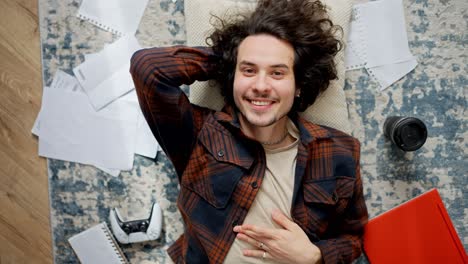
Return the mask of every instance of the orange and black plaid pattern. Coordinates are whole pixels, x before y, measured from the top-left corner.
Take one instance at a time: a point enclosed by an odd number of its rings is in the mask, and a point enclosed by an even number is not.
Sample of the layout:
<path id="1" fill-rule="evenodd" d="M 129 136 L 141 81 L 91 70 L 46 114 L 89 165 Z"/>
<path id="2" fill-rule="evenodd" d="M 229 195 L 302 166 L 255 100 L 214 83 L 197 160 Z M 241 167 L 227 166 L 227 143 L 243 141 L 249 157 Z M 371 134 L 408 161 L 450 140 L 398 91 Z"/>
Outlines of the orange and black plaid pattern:
<path id="1" fill-rule="evenodd" d="M 131 61 L 131 71 L 142 110 L 155 137 L 175 167 L 181 187 L 177 204 L 185 224 L 184 234 L 167 250 L 175 263 L 222 263 L 236 236 L 232 230 L 235 225 L 242 223 L 262 183 L 266 167 L 265 155 L 262 146 L 242 133 L 235 111 L 229 106 L 219 112 L 192 105 L 179 87 L 184 84 L 190 84 L 197 80 L 202 81 L 210 79 L 216 59 L 210 48 L 175 46 L 176 47 L 143 49 L 135 53 Z M 360 144 L 356 139 L 339 131 L 310 123 L 296 116 L 291 116 L 301 135 L 294 178 L 294 190 L 291 214 L 294 220 L 320 249 L 325 263 L 349 263 L 361 254 L 363 225 L 367 222 L 368 216 L 363 194 L 359 163 Z"/>

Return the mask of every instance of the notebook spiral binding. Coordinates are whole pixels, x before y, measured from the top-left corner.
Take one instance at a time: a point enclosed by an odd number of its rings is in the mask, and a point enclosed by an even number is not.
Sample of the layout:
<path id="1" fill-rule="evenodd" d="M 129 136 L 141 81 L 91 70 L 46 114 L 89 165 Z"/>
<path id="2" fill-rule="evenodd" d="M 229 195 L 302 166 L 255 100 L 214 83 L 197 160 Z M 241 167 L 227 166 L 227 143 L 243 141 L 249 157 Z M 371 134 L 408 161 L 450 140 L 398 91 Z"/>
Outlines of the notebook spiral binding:
<path id="1" fill-rule="evenodd" d="M 364 31 L 363 24 L 361 16 L 361 12 L 360 8 L 355 6 L 354 8 L 353 6 L 351 17 L 352 15 L 352 23 L 357 27 L 357 31 L 361 33 L 357 35 L 360 37 L 359 41 L 361 45 L 362 45 L 360 50 L 357 45 L 360 45 L 357 43 L 355 43 L 351 41 L 348 42 L 349 48 L 348 52 L 352 52 L 353 53 L 358 57 L 360 58 L 362 63 L 354 65 L 348 65 L 345 70 L 352 70 L 361 68 L 366 67 L 367 63 L 367 56 L 366 51 L 367 47 L 365 46 L 364 46 L 366 42 L 362 35 Z"/>
<path id="2" fill-rule="evenodd" d="M 77 14 L 78 18 L 79 18 L 88 22 L 102 29 L 117 35 L 120 36 L 124 35 L 123 34 L 123 33 L 108 26 L 96 20 L 79 13 Z"/>
<path id="3" fill-rule="evenodd" d="M 112 242 L 111 244 L 116 253 L 122 264 L 129 264 L 129 263 L 125 257 L 123 251 L 118 246 L 117 242 L 114 237 L 107 224 L 101 226 L 108 240 Z"/>
<path id="4" fill-rule="evenodd" d="M 362 34 L 359 34 L 361 38 L 360 41 L 362 44 L 362 48 L 363 49 L 359 50 L 361 58 L 362 59 L 364 63 L 364 67 L 370 76 L 372 80 L 374 80 L 379 88 L 382 88 L 381 87 L 380 83 L 373 70 L 369 67 L 368 68 L 367 60 L 368 62 L 367 50 L 368 48 L 366 39 L 368 38 L 368 31 L 366 30 L 364 22 L 361 17 L 361 12 L 362 14 L 361 8 L 356 8 L 357 15 L 359 23 L 358 24 L 359 30 Z"/>
<path id="5" fill-rule="evenodd" d="M 364 36 L 367 32 L 365 28 L 364 22 L 362 21 L 361 14 L 362 13 L 361 8 L 357 6 L 358 7 L 353 7 L 352 14 L 354 23 L 356 23 L 357 29 L 360 33 L 359 35 L 360 37 L 359 41 L 361 44 L 360 50 L 353 41 L 349 43 L 350 49 L 348 52 L 354 52 L 362 61 L 362 63 L 355 65 L 350 65 L 346 67 L 346 70 L 352 70 L 361 68 L 365 68 L 370 76 L 376 83 L 379 89 L 383 88 L 380 82 L 372 68 L 368 67 L 367 60 L 367 47 L 366 43 L 367 34 Z"/>
<path id="6" fill-rule="evenodd" d="M 359 54 L 358 53 L 356 45 L 354 42 L 348 41 L 348 48 L 346 52 L 350 52 L 354 54 L 354 55 L 359 57 L 359 59 L 361 55 Z M 349 70 L 353 70 L 363 68 L 367 65 L 366 64 L 365 62 L 362 63 L 350 65 L 347 65 L 346 68 L 347 72 Z"/>

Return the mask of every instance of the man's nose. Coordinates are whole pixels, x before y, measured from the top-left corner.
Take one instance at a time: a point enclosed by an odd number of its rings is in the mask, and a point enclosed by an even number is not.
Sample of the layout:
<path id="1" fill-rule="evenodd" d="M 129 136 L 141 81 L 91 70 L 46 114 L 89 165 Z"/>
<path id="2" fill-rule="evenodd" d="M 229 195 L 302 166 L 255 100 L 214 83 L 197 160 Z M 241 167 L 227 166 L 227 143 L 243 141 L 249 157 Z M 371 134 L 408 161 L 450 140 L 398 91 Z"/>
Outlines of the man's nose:
<path id="1" fill-rule="evenodd" d="M 261 73 L 257 75 L 256 78 L 254 85 L 254 89 L 258 91 L 259 92 L 266 92 L 270 90 L 271 88 L 269 81 L 266 74 L 262 73 Z"/>

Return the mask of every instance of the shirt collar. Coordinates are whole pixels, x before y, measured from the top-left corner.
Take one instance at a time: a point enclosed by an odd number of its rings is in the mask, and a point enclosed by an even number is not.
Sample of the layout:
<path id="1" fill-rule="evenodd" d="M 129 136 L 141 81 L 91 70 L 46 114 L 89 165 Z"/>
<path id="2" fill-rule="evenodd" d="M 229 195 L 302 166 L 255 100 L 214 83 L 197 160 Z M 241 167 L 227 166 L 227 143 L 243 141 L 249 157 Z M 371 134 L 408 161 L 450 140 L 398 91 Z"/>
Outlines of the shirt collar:
<path id="1" fill-rule="evenodd" d="M 298 129 L 300 133 L 301 137 L 301 142 L 305 143 L 303 144 L 308 144 L 313 141 L 319 139 L 326 139 L 331 137 L 331 134 L 329 130 L 323 127 L 313 123 L 305 119 L 297 114 L 293 114 L 289 116 Z"/>
<path id="2" fill-rule="evenodd" d="M 229 105 L 225 105 L 221 111 L 217 111 L 215 114 L 215 118 L 218 122 L 226 124 L 234 127 L 238 129 L 240 129 L 240 124 L 237 112 L 233 107 Z"/>

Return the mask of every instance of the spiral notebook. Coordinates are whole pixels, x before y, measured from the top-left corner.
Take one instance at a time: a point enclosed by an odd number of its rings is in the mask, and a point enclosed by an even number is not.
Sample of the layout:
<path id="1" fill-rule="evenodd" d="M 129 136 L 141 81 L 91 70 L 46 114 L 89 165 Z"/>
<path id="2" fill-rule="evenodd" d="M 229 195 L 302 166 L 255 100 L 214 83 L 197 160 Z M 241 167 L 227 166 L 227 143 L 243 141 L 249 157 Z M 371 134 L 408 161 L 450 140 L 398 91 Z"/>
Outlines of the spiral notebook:
<path id="1" fill-rule="evenodd" d="M 113 264 L 128 264 L 127 260 L 114 238 L 106 223 L 103 222 L 73 236 L 68 240 L 78 258 L 82 264 L 100 264 L 104 263 Z"/>
<path id="2" fill-rule="evenodd" d="M 135 34 L 147 4 L 149 0 L 83 0 L 79 9 L 77 16 L 82 19 L 87 21 L 105 30 L 118 35 L 122 35 L 127 33 L 131 34 Z"/>

